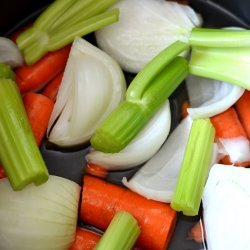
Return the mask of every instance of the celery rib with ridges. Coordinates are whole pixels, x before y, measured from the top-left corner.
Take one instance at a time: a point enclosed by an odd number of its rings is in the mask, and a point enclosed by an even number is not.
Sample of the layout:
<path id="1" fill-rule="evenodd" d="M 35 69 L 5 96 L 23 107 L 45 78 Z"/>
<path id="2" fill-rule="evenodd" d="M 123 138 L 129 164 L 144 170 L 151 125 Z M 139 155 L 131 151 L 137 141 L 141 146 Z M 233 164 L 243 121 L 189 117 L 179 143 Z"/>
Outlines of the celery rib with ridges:
<path id="1" fill-rule="evenodd" d="M 118 21 L 119 15 L 119 10 L 115 9 L 111 11 L 106 10 L 118 0 L 103 0 L 99 1 L 89 0 L 56 0 L 37 18 L 32 26 L 17 37 L 17 45 L 23 54 L 26 63 L 30 65 L 36 62 L 48 52 L 57 50 L 72 42 L 76 36 L 82 37 L 83 36 L 115 22 Z"/>
<path id="2" fill-rule="evenodd" d="M 49 176 L 46 166 L 35 140 L 23 104 L 19 90 L 13 78 L 9 78 L 11 74 L 3 74 L 2 68 L 8 68 L 7 65 L 0 64 L 0 97 L 1 101 L 0 110 L 0 158 L 11 185 L 14 190 L 20 190 L 30 183 L 34 183 L 35 185 L 39 185 L 47 181 Z M 10 67 L 9 70 L 11 72 Z"/>
<path id="3" fill-rule="evenodd" d="M 197 215 L 199 210 L 202 195 L 205 184 L 209 171 L 212 155 L 214 138 L 215 134 L 215 130 L 212 124 L 209 119 L 198 119 L 193 121 L 189 137 L 184 156 L 181 168 L 179 174 L 178 179 L 174 193 L 171 203 L 172 208 L 177 211 L 182 211 L 184 215 L 192 216 Z"/>
<path id="4" fill-rule="evenodd" d="M 186 77 L 188 74 L 188 64 L 185 58 L 177 56 L 177 55 L 188 48 L 187 44 L 178 41 L 158 54 L 132 82 L 129 87 L 126 93 L 126 100 L 119 105 L 97 128 L 94 135 L 91 139 L 91 145 L 97 150 L 104 152 L 113 153 L 118 152 L 125 148 L 146 124 L 153 115 Z"/>
<path id="5" fill-rule="evenodd" d="M 246 89 L 250 90 L 249 74 L 250 56 L 250 52 L 249 48 L 250 44 L 250 31 L 237 29 L 238 30 L 228 29 L 227 30 L 221 29 L 216 29 L 194 28 L 189 38 L 189 42 L 192 48 L 191 57 L 189 65 L 190 74 L 197 75 L 197 76 L 215 79 L 238 85 Z"/>
<path id="6" fill-rule="evenodd" d="M 129 212 L 123 211 L 121 211 L 116 213 L 108 227 L 99 241 L 95 247 L 94 250 L 118 250 L 116 249 L 128 250 L 132 249 L 140 233 L 140 229 L 136 220 Z"/>

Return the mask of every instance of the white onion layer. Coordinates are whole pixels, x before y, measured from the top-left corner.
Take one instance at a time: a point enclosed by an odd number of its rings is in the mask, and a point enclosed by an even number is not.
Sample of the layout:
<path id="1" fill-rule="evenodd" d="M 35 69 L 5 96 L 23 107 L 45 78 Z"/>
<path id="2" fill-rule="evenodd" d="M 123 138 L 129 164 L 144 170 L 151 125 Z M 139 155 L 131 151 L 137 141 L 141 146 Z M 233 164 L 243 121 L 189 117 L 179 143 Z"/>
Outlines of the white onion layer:
<path id="1" fill-rule="evenodd" d="M 13 41 L 8 38 L 2 37 L 0 37 L 0 63 L 4 63 L 10 65 L 13 69 L 22 65 L 24 61 L 22 53 L 20 51 L 17 46 Z"/>
<path id="2" fill-rule="evenodd" d="M 167 100 L 163 106 L 154 116 L 145 127 L 128 146 L 118 153 L 111 154 L 98 151 L 95 151 L 93 148 L 86 156 L 86 160 L 101 166 L 106 169 L 111 170 L 121 170 L 131 168 L 143 163 L 150 159 L 159 149 L 166 139 L 169 133 L 170 129 L 171 121 L 171 117 L 169 101 Z"/>
<path id="3" fill-rule="evenodd" d="M 112 6 L 112 8 L 119 8 L 120 13 L 119 18 L 119 22 L 105 27 L 95 32 L 98 45 L 100 47 L 118 61 L 121 66 L 125 71 L 137 73 L 155 56 L 162 50 L 177 40 L 187 42 L 190 33 L 193 27 L 201 25 L 201 18 L 191 7 L 174 2 L 162 0 L 121 0 Z"/>
<path id="4" fill-rule="evenodd" d="M 191 108 L 188 108 L 187 110 L 189 114 L 193 119 L 204 118 L 208 118 L 218 114 L 224 111 L 233 105 L 234 105 L 237 100 L 241 97 L 244 92 L 244 88 L 239 86 L 224 82 L 212 79 L 204 78 L 196 76 L 190 75 L 186 80 L 186 84 L 190 102 Z"/>
<path id="5" fill-rule="evenodd" d="M 224 156 L 228 155 L 230 157 L 230 161 L 233 163 L 238 163 L 243 162 L 250 161 L 250 144 L 248 138 L 243 136 L 239 136 L 241 137 L 229 138 L 219 138 L 217 139 L 220 152 L 224 152 Z"/>
<path id="6" fill-rule="evenodd" d="M 88 141 L 93 134 L 96 127 L 124 98 L 126 89 L 126 84 L 123 72 L 117 62 L 108 55 L 82 38 L 76 38 L 73 43 L 62 81 L 54 108 L 50 119 L 47 133 L 49 141 L 60 146 L 74 146 Z"/>
<path id="7" fill-rule="evenodd" d="M 79 185 L 67 179 L 51 175 L 45 184 L 38 186 L 30 185 L 20 191 L 13 191 L 7 179 L 0 179 L 0 250 L 67 250 L 74 241 L 77 222 L 78 208 L 80 193 L 81 189 Z"/>
<path id="8" fill-rule="evenodd" d="M 175 188 L 178 176 L 179 170 L 180 169 L 188 138 L 192 123 L 192 120 L 188 115 L 176 128 L 170 135 L 159 151 L 145 164 L 141 167 L 133 177 L 128 181 L 123 177 L 123 184 L 133 191 L 138 193 L 142 195 L 147 198 L 163 202 L 170 202 Z"/>
<path id="9" fill-rule="evenodd" d="M 203 215 L 206 234 L 206 241 L 209 250 L 219 250 L 223 249 L 232 250 L 244 250 L 249 249 L 250 243 L 249 231 L 250 229 L 250 218 L 249 214 L 250 206 L 250 187 L 249 183 L 250 175 L 250 169 L 239 167 L 235 167 L 226 165 L 216 164 L 211 168 L 207 182 L 204 191 L 202 199 L 203 207 Z"/>

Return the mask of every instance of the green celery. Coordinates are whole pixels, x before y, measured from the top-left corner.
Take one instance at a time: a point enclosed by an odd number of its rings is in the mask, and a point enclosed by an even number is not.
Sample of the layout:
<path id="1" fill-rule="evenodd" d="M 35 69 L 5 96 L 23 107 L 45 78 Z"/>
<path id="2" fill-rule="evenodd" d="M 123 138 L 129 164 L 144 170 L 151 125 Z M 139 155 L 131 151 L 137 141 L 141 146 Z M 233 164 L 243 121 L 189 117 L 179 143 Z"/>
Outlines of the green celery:
<path id="1" fill-rule="evenodd" d="M 192 46 L 213 47 L 222 47 L 220 48 L 229 47 L 233 48 L 238 47 L 249 47 L 250 43 L 250 30 L 238 29 L 219 29 L 199 28 L 193 28 L 190 35 L 189 40 L 190 45 Z"/>
<path id="2" fill-rule="evenodd" d="M 173 92 L 185 78 L 188 74 L 188 66 L 187 61 L 183 57 L 175 56 L 177 54 L 173 51 L 173 47 L 179 53 L 188 47 L 178 42 L 176 46 L 171 46 L 167 48 L 161 53 L 156 56 L 150 63 L 150 67 L 145 66 L 147 70 L 143 70 L 143 74 L 132 82 L 126 93 L 126 100 L 119 105 L 97 128 L 91 139 L 91 145 L 96 149 L 100 151 L 112 153 L 118 152 L 125 148 L 147 123 L 164 102 Z M 163 53 L 166 57 L 161 57 Z"/>
<path id="3" fill-rule="evenodd" d="M 29 66 L 36 62 L 49 51 L 55 51 L 72 42 L 77 35 L 81 37 L 100 28 L 118 21 L 119 10 L 105 11 L 118 0 L 102 0 L 97 2 L 93 0 L 56 0 L 41 14 L 30 28 L 20 34 L 17 38 L 17 45 L 23 54 L 25 61 Z"/>
<path id="4" fill-rule="evenodd" d="M 113 23 L 117 21 L 119 17 L 119 10 L 117 9 L 112 9 L 114 10 L 104 12 L 87 19 L 87 20 L 75 24 L 69 27 L 63 27 L 63 32 L 55 32 L 53 36 L 50 40 L 48 46 L 47 44 L 47 49 L 50 51 L 56 50 L 58 48 L 66 46 L 68 44 L 73 41 L 76 36 L 82 36 L 90 33 L 109 24 Z"/>
<path id="5" fill-rule="evenodd" d="M 191 74 L 203 77 L 215 79 L 231 83 L 242 87 L 246 89 L 250 90 L 249 74 L 250 56 L 250 50 L 244 47 L 234 48 L 227 47 L 223 48 L 211 47 L 197 47 L 193 46 L 190 60 L 189 65 L 189 70 Z"/>
<path id="6" fill-rule="evenodd" d="M 1 102 L 0 109 L 0 158 L 11 185 L 14 190 L 19 190 L 32 183 L 39 185 L 47 181 L 49 176 L 46 166 L 35 140 L 23 104 L 19 90 L 13 78 L 13 73 L 9 66 L 9 73 L 5 70 L 8 66 L 0 63 L 0 98 Z"/>
<path id="7" fill-rule="evenodd" d="M 250 31 L 248 30 L 218 29 L 194 28 L 191 33 L 189 38 L 189 42 L 191 46 L 191 57 L 189 65 L 189 69 L 191 74 L 203 77 L 215 79 L 238 85 L 246 89 L 250 90 L 249 74 L 250 54 L 249 45 L 250 47 Z"/>
<path id="8" fill-rule="evenodd" d="M 182 211 L 185 215 L 189 216 L 193 216 L 198 214 L 199 209 L 202 195 L 205 183 L 208 175 L 212 157 L 214 137 L 215 135 L 215 130 L 212 124 L 209 119 L 198 119 L 193 121 L 188 141 L 181 168 L 179 174 L 178 179 L 174 193 L 171 203 L 172 208 L 177 211 Z"/>
<path id="9" fill-rule="evenodd" d="M 137 239 L 140 234 L 140 229 L 136 220 L 129 212 L 121 211 L 116 213 L 108 227 L 99 241 L 96 245 L 94 249 L 95 250 L 118 250 L 116 249 L 128 250 L 132 249 Z"/>

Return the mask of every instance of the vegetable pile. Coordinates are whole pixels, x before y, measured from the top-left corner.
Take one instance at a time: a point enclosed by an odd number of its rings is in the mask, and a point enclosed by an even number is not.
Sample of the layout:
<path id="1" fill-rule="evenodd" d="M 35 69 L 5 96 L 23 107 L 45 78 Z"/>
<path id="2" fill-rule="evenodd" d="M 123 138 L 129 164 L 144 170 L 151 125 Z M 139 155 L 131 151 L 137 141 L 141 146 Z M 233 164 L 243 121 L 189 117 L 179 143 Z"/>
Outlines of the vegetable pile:
<path id="1" fill-rule="evenodd" d="M 247 249 L 250 244 L 243 224 L 250 225 L 249 216 L 241 220 L 232 219 L 238 204 L 249 208 L 249 192 L 247 184 L 250 162 L 250 92 L 248 64 L 250 60 L 249 49 L 250 31 L 238 28 L 216 29 L 202 28 L 202 17 L 187 5 L 163 0 L 118 0 L 56 0 L 44 10 L 34 22 L 10 37 L 0 37 L 0 94 L 0 206 L 0 250 L 36 250 L 123 249 L 163 250 L 169 247 L 180 215 L 198 216 L 200 221 L 191 231 L 197 234 L 189 237 L 200 241 L 203 237 L 197 227 L 206 232 L 204 237 L 209 250 L 221 250 L 229 238 L 228 249 Z M 44 149 L 60 155 L 78 152 L 81 158 L 81 183 L 77 183 L 65 174 L 60 175 L 60 166 L 56 166 L 56 175 L 49 167 L 42 153 Z M 180 89 L 188 95 L 179 104 L 179 119 L 174 127 L 174 107 L 170 100 Z M 114 171 L 123 175 L 120 184 L 109 181 L 108 176 Z M 232 233 L 229 225 L 219 225 L 220 218 L 225 223 L 232 223 L 237 232 Z M 228 193 L 236 195 L 234 205 Z M 126 176 L 124 170 L 133 171 L 131 176 Z M 73 171 L 72 162 L 68 166 L 68 172 Z"/>

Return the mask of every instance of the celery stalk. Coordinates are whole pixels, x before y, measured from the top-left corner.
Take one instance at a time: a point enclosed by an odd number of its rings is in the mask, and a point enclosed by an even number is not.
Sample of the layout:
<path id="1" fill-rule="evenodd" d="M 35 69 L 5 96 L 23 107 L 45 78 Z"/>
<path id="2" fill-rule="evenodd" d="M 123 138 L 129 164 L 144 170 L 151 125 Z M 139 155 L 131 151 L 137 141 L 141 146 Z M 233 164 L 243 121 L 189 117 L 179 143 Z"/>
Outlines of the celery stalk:
<path id="1" fill-rule="evenodd" d="M 108 227 L 99 241 L 95 247 L 94 250 L 118 250 L 116 249 L 128 250 L 132 249 L 132 248 L 136 241 L 140 233 L 140 229 L 135 218 L 128 212 L 122 211 L 116 213 Z"/>
<path id="2" fill-rule="evenodd" d="M 166 49 L 162 51 L 152 60 L 138 73 L 131 84 L 130 84 L 126 93 L 126 98 L 129 100 L 141 98 L 142 95 L 146 88 L 151 82 L 157 74 L 161 72 L 174 58 L 182 52 L 189 49 L 189 45 L 180 41 L 177 41 L 171 45 Z"/>
<path id="3" fill-rule="evenodd" d="M 83 36 L 92 32 L 107 25 L 115 22 L 118 21 L 119 11 L 118 9 L 112 9 L 114 10 L 104 12 L 98 15 L 96 15 L 86 20 L 79 23 L 77 23 L 69 27 L 65 27 L 63 28 L 63 32 L 55 32 L 50 40 L 48 45 L 47 46 L 48 51 L 53 51 L 65 46 L 71 42 L 73 41 L 76 36 Z"/>
<path id="4" fill-rule="evenodd" d="M 33 135 L 23 104 L 19 90 L 15 82 L 8 76 L 12 74 L 3 74 L 1 69 L 6 68 L 6 65 L 0 64 L 0 98 L 1 102 L 0 109 L 0 158 L 11 185 L 14 190 L 19 190 L 23 188 L 27 185 L 32 182 L 37 185 L 40 185 L 48 180 L 48 172 L 40 152 Z"/>
<path id="5" fill-rule="evenodd" d="M 189 64 L 189 70 L 191 74 L 199 76 L 204 77 L 215 79 L 227 82 L 238 85 L 246 89 L 250 90 L 249 73 L 250 56 L 250 52 L 248 48 L 242 47 L 231 48 L 229 47 L 222 48 L 212 47 L 197 47 L 193 46 L 192 49 L 191 58 Z"/>
<path id="6" fill-rule="evenodd" d="M 218 29 L 198 28 L 193 28 L 189 38 L 189 42 L 191 46 L 218 47 L 224 48 L 225 47 L 232 47 L 230 48 L 237 47 L 249 47 L 250 43 L 250 31 L 248 30 L 239 29 L 235 30 L 231 29 Z"/>
<path id="7" fill-rule="evenodd" d="M 249 49 L 250 41 L 250 31 L 238 29 L 237 30 L 227 29 L 216 29 L 194 28 L 191 33 L 189 38 L 189 42 L 192 48 L 191 57 L 189 65 L 190 73 L 198 76 L 215 79 L 238 85 L 249 90 L 250 90 L 249 75 L 250 53 Z"/>
<path id="8" fill-rule="evenodd" d="M 36 62 L 49 51 L 55 51 L 72 42 L 76 36 L 82 36 L 115 22 L 118 20 L 118 10 L 105 12 L 109 7 L 118 0 L 103 0 L 99 1 L 89 0 L 57 0 L 50 5 L 37 19 L 34 23 L 33 26 L 22 33 L 17 38 L 17 45 L 23 54 L 25 61 L 29 66 Z"/>
<path id="9" fill-rule="evenodd" d="M 135 86 L 136 91 L 132 90 L 134 94 L 131 99 L 130 96 L 113 111 L 97 128 L 91 139 L 91 145 L 96 149 L 100 151 L 112 153 L 118 152 L 125 148 L 147 123 L 153 115 L 161 106 L 164 102 L 173 92 L 185 78 L 188 74 L 188 65 L 186 60 L 182 57 L 177 57 L 171 62 L 158 74 L 157 73 L 151 83 L 145 88 L 144 81 L 140 82 L 136 81 L 143 88 L 143 92 L 139 87 Z M 161 67 L 162 63 L 165 64 L 164 60 L 157 66 Z M 138 92 L 143 94 L 138 95 L 137 100 L 135 97 Z M 169 60 L 166 56 L 165 60 Z M 150 77 L 152 75 L 146 74 Z M 147 78 L 143 80 L 147 81 Z"/>
<path id="10" fill-rule="evenodd" d="M 199 208 L 204 187 L 209 171 L 213 148 L 213 143 L 215 134 L 215 130 L 211 123 L 209 119 L 198 119 L 193 121 L 188 141 L 181 168 L 179 174 L 177 183 L 173 197 L 171 202 L 171 206 L 174 210 L 183 212 L 183 214 L 190 216 L 198 215 Z"/>

